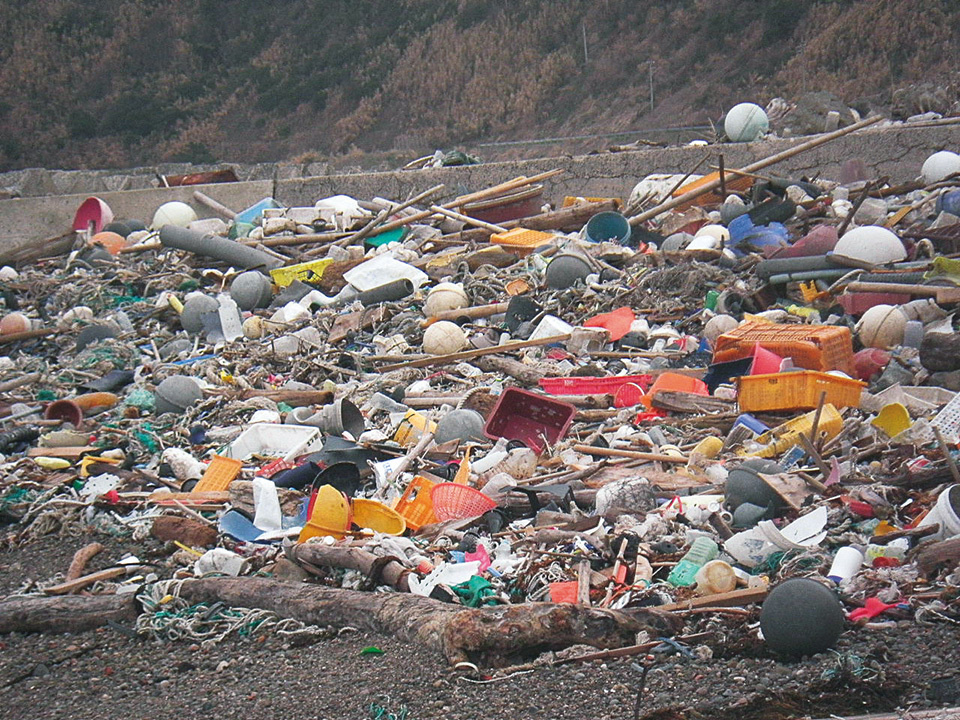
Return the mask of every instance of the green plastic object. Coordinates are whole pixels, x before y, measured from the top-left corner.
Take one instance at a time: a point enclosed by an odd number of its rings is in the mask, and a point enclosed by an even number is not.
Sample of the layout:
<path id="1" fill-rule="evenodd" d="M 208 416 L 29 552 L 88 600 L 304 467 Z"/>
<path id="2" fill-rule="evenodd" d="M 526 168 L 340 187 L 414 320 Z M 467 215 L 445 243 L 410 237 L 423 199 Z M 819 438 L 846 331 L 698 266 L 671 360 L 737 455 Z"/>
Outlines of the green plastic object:
<path id="1" fill-rule="evenodd" d="M 380 655 L 385 654 L 383 650 L 377 647 L 373 646 L 369 646 L 362 649 L 360 652 L 361 655 Z"/>
<path id="2" fill-rule="evenodd" d="M 718 556 L 719 550 L 717 543 L 706 537 L 697 537 L 690 549 L 674 568 L 666 580 L 676 587 L 687 587 L 694 584 L 696 575 L 701 567 Z"/>
<path id="3" fill-rule="evenodd" d="M 394 242 L 398 242 L 402 240 L 406 233 L 407 227 L 399 227 L 365 239 L 365 244 L 371 247 L 379 247 Z"/>
<path id="4" fill-rule="evenodd" d="M 228 233 L 228 238 L 233 239 L 246 238 L 257 227 L 253 223 L 247 222 L 241 222 L 239 221 L 230 226 Z"/>

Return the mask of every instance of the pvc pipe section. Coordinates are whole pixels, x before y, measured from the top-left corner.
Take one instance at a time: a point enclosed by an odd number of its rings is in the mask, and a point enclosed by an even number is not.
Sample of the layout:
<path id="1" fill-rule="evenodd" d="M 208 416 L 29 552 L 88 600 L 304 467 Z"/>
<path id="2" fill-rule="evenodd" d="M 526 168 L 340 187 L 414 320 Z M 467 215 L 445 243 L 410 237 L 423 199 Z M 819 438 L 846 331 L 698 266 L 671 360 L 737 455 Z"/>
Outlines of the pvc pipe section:
<path id="1" fill-rule="evenodd" d="M 160 230 L 160 241 L 164 246 L 187 251 L 219 260 L 249 270 L 258 270 L 265 273 L 282 265 L 283 261 L 261 251 L 229 239 L 211 234 L 204 234 L 177 226 L 168 224 Z"/>

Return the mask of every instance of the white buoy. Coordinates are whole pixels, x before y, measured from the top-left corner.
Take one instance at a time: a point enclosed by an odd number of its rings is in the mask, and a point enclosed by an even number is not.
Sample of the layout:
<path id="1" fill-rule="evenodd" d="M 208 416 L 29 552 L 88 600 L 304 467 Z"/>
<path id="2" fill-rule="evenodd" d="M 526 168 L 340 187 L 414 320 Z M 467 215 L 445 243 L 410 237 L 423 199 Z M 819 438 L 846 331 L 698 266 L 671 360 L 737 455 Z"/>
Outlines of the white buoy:
<path id="1" fill-rule="evenodd" d="M 923 164 L 922 171 L 923 180 L 928 184 L 932 184 L 940 181 L 956 173 L 960 172 L 960 155 L 954 152 L 945 150 L 934 153 L 927 158 Z"/>
<path id="2" fill-rule="evenodd" d="M 155 212 L 151 225 L 151 229 L 158 230 L 164 226 L 169 224 L 185 228 L 191 223 L 197 220 L 197 214 L 188 204 L 178 201 L 172 201 L 163 204 Z"/>
<path id="3" fill-rule="evenodd" d="M 836 245 L 833 252 L 839 256 L 854 259 L 873 264 L 882 264 L 901 261 L 907 258 L 907 253 L 899 237 L 888 229 L 880 226 L 872 225 L 865 225 L 846 232 Z"/>
<path id="4" fill-rule="evenodd" d="M 460 326 L 455 323 L 447 321 L 440 321 L 433 324 L 425 331 L 422 344 L 424 352 L 431 355 L 444 355 L 457 352 L 463 349 L 467 345 L 466 335 Z"/>
<path id="5" fill-rule="evenodd" d="M 888 349 L 902 344 L 907 318 L 903 312 L 896 306 L 882 304 L 872 307 L 865 312 L 857 324 L 856 329 L 860 340 L 864 346 L 881 349 Z"/>
<path id="6" fill-rule="evenodd" d="M 729 110 L 724 121 L 724 130 L 729 139 L 733 142 L 751 142 L 757 139 L 769 130 L 769 119 L 764 109 L 753 103 L 740 103 Z"/>

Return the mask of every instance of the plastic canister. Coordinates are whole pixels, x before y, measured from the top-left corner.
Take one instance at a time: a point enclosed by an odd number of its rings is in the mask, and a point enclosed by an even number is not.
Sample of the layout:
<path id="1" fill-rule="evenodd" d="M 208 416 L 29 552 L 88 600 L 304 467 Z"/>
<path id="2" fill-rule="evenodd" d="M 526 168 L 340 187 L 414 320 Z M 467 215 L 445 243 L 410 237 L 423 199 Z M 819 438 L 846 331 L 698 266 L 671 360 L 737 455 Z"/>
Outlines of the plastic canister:
<path id="1" fill-rule="evenodd" d="M 409 410 L 400 423 L 394 435 L 394 440 L 404 446 L 411 445 L 417 442 L 425 431 L 435 432 L 437 428 L 437 423 L 430 420 L 415 410 Z"/>
<path id="2" fill-rule="evenodd" d="M 690 549 L 673 569 L 667 579 L 669 583 L 677 587 L 686 587 L 692 585 L 695 581 L 696 575 L 700 568 L 717 557 L 719 551 L 717 543 L 707 537 L 702 536 L 695 539 Z"/>

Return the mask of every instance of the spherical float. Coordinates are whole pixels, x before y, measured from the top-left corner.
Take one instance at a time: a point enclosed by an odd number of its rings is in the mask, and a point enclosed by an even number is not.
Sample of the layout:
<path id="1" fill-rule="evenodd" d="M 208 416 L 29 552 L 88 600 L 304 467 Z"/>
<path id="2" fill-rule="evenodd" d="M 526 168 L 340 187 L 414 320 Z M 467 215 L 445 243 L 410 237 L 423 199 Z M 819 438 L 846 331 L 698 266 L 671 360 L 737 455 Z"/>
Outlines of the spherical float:
<path id="1" fill-rule="evenodd" d="M 753 103 L 740 103 L 729 110 L 724 121 L 724 130 L 729 139 L 733 142 L 751 142 L 757 139 L 769 130 L 769 119 L 764 109 Z"/>
<path id="2" fill-rule="evenodd" d="M 161 229 L 164 225 L 170 224 L 185 228 L 192 222 L 197 220 L 196 212 L 188 204 L 178 201 L 173 201 L 162 204 L 155 212 L 151 225 L 151 229 L 157 230 Z"/>
<path id="3" fill-rule="evenodd" d="M 198 383 L 191 377 L 180 375 L 174 375 L 163 380 L 157 387 L 155 391 L 155 404 L 156 414 L 160 415 L 169 412 L 179 413 L 189 408 L 202 398 L 202 392 Z"/>
<path id="4" fill-rule="evenodd" d="M 447 321 L 440 321 L 431 325 L 424 333 L 422 345 L 424 352 L 431 355 L 444 355 L 461 351 L 467 344 L 465 332 L 457 324 Z"/>
<path id="5" fill-rule="evenodd" d="M 705 325 L 702 333 L 708 344 L 712 349 L 719 335 L 733 331 L 739 324 L 735 318 L 729 315 L 722 314 L 710 318 Z"/>
<path id="6" fill-rule="evenodd" d="M 546 284 L 549 288 L 560 290 L 570 288 L 579 280 L 583 280 L 591 273 L 591 268 L 588 262 L 580 256 L 571 254 L 562 254 L 557 256 L 548 264 L 545 275 Z"/>
<path id="7" fill-rule="evenodd" d="M 0 319 L 0 335 L 8 335 L 16 333 L 27 332 L 32 328 L 32 324 L 29 318 L 24 314 L 17 312 L 12 312 Z"/>
<path id="8" fill-rule="evenodd" d="M 428 292 L 424 308 L 424 312 L 427 317 L 434 316 L 441 312 L 458 309 L 468 306 L 469 299 L 461 284 L 457 283 L 443 282 L 434 287 Z"/>
<path id="9" fill-rule="evenodd" d="M 241 310 L 248 311 L 258 307 L 267 307 L 272 297 L 272 288 L 270 280 L 259 271 L 248 271 L 240 274 L 232 281 L 229 292 L 231 297 Z"/>
<path id="10" fill-rule="evenodd" d="M 434 439 L 438 445 L 456 439 L 463 441 L 483 439 L 484 418 L 479 412 L 468 409 L 456 409 L 449 412 L 438 421 Z"/>
<path id="11" fill-rule="evenodd" d="M 817 581 L 807 578 L 791 578 L 776 586 L 770 593 L 762 605 L 760 617 L 760 626 L 765 642 L 774 650 L 783 654 L 795 657 L 820 653 L 833 646 L 844 629 L 844 611 L 834 592 Z"/>
<path id="12" fill-rule="evenodd" d="M 906 251 L 898 236 L 886 228 L 874 225 L 866 225 L 854 229 L 844 234 L 835 245 L 833 252 L 837 255 L 874 264 L 882 264 L 901 261 L 907 258 Z"/>
<path id="13" fill-rule="evenodd" d="M 932 154 L 923 163 L 921 172 L 924 181 L 928 184 L 936 183 L 956 173 L 960 172 L 960 155 L 954 152 L 943 150 Z"/>
<path id="14" fill-rule="evenodd" d="M 874 306 L 865 312 L 855 327 L 861 342 L 865 347 L 884 349 L 895 347 L 902 343 L 907 318 L 898 307 L 884 304 Z"/>
<path id="15" fill-rule="evenodd" d="M 203 325 L 202 316 L 211 312 L 217 312 L 219 309 L 219 303 L 215 298 L 205 295 L 198 294 L 193 296 L 184 303 L 183 310 L 180 316 L 181 327 L 189 333 L 200 333 L 203 329 Z"/>
<path id="16" fill-rule="evenodd" d="M 116 232 L 105 230 L 92 236 L 90 240 L 90 244 L 100 245 L 112 255 L 118 255 L 127 244 L 126 240 L 124 236 Z"/>

